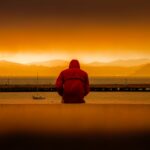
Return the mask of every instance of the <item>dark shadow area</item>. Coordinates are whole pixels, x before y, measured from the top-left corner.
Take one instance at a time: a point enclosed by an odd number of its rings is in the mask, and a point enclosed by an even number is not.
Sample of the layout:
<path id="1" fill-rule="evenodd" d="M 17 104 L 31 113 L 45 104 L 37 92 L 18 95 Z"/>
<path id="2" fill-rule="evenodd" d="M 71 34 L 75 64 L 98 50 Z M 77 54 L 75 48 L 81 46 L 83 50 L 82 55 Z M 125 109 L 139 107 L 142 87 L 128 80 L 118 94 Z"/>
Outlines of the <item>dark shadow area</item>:
<path id="1" fill-rule="evenodd" d="M 66 135 L 51 135 L 47 134 L 47 135 L 40 134 L 20 133 L 16 133 L 5 135 L 1 135 L 0 140 L 1 149 L 22 150 L 31 150 L 29 149 L 36 150 L 42 150 L 49 149 L 56 150 L 54 149 L 69 150 L 77 150 L 79 149 L 84 150 L 82 149 L 89 150 L 99 149 L 110 150 L 117 150 L 115 149 L 123 150 L 132 149 L 141 150 L 150 149 L 150 131 L 149 133 L 145 133 L 141 132 L 143 133 L 122 134 L 105 135 L 99 134 L 79 135 L 70 135 L 72 136 Z"/>

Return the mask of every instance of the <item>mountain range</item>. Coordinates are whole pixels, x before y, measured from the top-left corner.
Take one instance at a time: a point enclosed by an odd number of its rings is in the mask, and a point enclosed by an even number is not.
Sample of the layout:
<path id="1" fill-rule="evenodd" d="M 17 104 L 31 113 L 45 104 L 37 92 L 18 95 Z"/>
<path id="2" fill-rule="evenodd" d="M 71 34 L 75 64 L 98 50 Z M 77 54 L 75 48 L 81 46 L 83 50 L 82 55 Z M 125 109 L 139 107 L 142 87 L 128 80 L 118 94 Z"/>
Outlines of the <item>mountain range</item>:
<path id="1" fill-rule="evenodd" d="M 118 60 L 105 63 L 103 62 L 97 62 L 97 61 L 89 63 L 83 63 L 80 65 L 87 66 L 96 66 L 94 67 L 99 66 L 118 66 L 122 67 L 125 66 L 123 67 L 137 66 L 146 64 L 150 63 L 150 59 L 130 59 L 128 60 Z M 30 63 L 31 65 L 44 66 L 50 67 L 59 66 L 68 66 L 69 62 L 64 60 L 49 60 L 51 61 L 36 62 Z"/>
<path id="2" fill-rule="evenodd" d="M 110 63 L 105 63 L 95 62 L 87 64 L 81 64 L 81 68 L 87 72 L 88 72 L 89 76 L 135 76 L 139 76 L 150 77 L 150 62 L 147 61 L 149 60 L 144 59 L 142 60 L 128 60 L 123 60 L 117 61 Z M 62 60 L 53 60 L 55 61 L 38 62 L 27 64 L 27 65 L 16 63 L 5 61 L 0 61 L 0 76 L 36 76 L 38 71 L 39 76 L 58 76 L 59 73 L 63 70 L 67 68 L 68 68 L 68 64 L 69 62 Z M 131 65 L 128 64 L 131 62 Z"/>
<path id="3" fill-rule="evenodd" d="M 52 60 L 48 61 L 36 62 L 30 63 L 30 65 L 43 66 L 50 67 L 63 66 L 67 66 L 69 62 L 64 60 Z"/>
<path id="4" fill-rule="evenodd" d="M 88 64 L 88 65 L 93 66 L 119 66 L 123 67 L 124 65 L 124 67 L 137 66 L 146 64 L 150 63 L 150 59 L 130 59 L 128 60 L 118 60 L 110 62 L 105 63 L 99 62 L 93 62 Z"/>
<path id="5" fill-rule="evenodd" d="M 136 77 L 145 76 L 150 77 L 150 63 L 145 65 L 144 65 L 140 67 L 137 71 L 132 74 L 132 76 L 138 76 Z"/>

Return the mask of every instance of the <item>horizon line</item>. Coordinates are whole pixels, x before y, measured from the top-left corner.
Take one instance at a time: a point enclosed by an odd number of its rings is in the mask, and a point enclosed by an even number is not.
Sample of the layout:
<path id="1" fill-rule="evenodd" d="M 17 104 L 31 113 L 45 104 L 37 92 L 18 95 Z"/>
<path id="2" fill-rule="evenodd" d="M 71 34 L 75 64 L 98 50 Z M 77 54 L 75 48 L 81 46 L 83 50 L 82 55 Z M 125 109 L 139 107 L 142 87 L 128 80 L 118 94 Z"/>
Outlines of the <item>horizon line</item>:
<path id="1" fill-rule="evenodd" d="M 101 61 L 94 60 L 89 62 L 81 61 L 83 60 L 77 59 L 78 60 L 79 60 L 81 64 L 86 64 L 99 63 L 108 64 L 113 63 L 119 61 L 133 61 L 131 60 L 135 61 L 142 60 L 146 60 L 150 62 L 150 58 L 131 58 L 129 59 L 116 59 L 108 61 L 101 60 Z M 34 64 L 38 63 L 36 64 L 50 61 L 60 61 L 69 62 L 73 59 L 68 60 L 62 59 L 50 59 L 43 61 L 39 61 L 25 62 L 23 64 L 23 62 L 8 60 L 10 59 L 0 59 L 0 62 L 4 61 L 2 62 L 7 62 L 19 64 L 24 65 L 30 65 Z"/>

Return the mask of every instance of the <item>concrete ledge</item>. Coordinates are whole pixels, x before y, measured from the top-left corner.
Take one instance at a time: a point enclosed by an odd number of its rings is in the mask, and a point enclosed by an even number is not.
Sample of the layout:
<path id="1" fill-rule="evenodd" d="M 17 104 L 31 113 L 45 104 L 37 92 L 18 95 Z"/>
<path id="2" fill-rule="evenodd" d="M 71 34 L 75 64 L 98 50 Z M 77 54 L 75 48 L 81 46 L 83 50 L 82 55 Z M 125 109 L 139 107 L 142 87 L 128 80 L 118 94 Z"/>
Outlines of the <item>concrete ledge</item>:
<path id="1" fill-rule="evenodd" d="M 135 104 L 129 105 L 127 104 L 123 105 L 109 104 L 105 105 L 91 104 L 63 104 L 37 105 L 31 104 L 33 105 L 18 105 L 20 104 L 9 105 L 0 105 L 0 133 L 8 133 L 16 131 L 23 131 L 48 133 L 63 133 L 67 134 L 80 133 L 102 133 L 102 132 L 110 134 L 115 133 L 123 133 L 141 131 L 150 131 L 150 118 L 149 120 L 150 112 L 150 105 L 133 105 Z"/>
<path id="2" fill-rule="evenodd" d="M 75 149 L 82 150 L 101 149 L 110 150 L 114 149 L 117 150 L 136 149 L 141 150 L 150 148 L 149 141 L 150 143 L 150 105 L 117 105 L 113 104 L 103 105 L 73 104 L 40 105 L 18 105 L 0 105 L 0 147 L 3 149 L 15 150 L 26 149 L 41 149 L 39 150 L 48 149 L 58 149 L 71 150 L 69 149 L 77 150 Z"/>

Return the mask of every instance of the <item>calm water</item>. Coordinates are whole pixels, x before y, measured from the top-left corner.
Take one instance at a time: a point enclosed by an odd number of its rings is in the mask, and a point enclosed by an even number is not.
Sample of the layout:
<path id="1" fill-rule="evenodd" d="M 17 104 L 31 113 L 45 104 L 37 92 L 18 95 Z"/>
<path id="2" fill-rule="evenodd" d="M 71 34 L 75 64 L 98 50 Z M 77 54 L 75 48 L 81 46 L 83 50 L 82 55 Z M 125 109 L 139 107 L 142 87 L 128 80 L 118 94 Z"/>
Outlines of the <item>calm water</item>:
<path id="1" fill-rule="evenodd" d="M 96 92 L 92 92 L 85 98 L 86 102 L 86 103 L 95 104 L 150 104 L 150 92 L 104 92 L 100 92 L 94 93 Z M 37 93 L 27 92 L 23 92 L 19 93 L 19 92 L 14 93 L 8 92 L 10 93 L 0 92 L 0 104 L 61 104 L 61 97 L 56 93 L 47 92 L 39 93 L 39 95 L 45 96 L 47 100 L 33 100 L 31 97 Z M 148 83 L 150 84 L 150 78 L 137 78 L 133 77 L 131 78 L 115 77 L 103 78 L 105 77 L 102 77 L 98 78 L 90 78 L 90 83 L 93 84 L 118 84 L 137 83 L 141 84 Z M 11 77 L 0 77 L 0 84 L 37 84 L 37 78 L 25 78 L 19 77 L 21 78 Z M 45 78 L 39 77 L 39 81 L 38 84 L 54 84 L 56 80 L 56 78 Z"/>
<path id="2" fill-rule="evenodd" d="M 85 99 L 87 104 L 150 104 L 150 92 L 91 92 Z M 0 95 L 0 104 L 61 104 L 61 97 L 55 92 L 44 92 L 38 93 L 38 94 L 46 97 L 46 99 L 44 100 L 34 100 L 33 101 L 32 96 L 37 94 L 36 93 L 32 92 L 11 92 L 5 93 L 7 92 L 1 92 Z"/>

